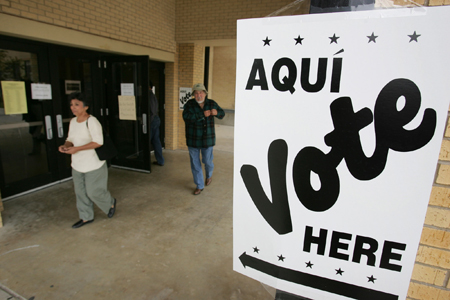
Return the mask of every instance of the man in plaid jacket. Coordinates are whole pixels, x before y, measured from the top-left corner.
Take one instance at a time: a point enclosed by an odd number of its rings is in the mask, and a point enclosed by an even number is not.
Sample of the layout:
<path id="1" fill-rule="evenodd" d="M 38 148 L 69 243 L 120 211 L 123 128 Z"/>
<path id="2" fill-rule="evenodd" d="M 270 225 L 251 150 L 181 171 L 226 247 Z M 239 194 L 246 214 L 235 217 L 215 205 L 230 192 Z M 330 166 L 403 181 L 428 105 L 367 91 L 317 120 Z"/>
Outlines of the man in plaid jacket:
<path id="1" fill-rule="evenodd" d="M 194 99 L 189 100 L 184 106 L 183 117 L 185 122 L 186 142 L 189 150 L 191 169 L 196 187 L 194 191 L 194 195 L 200 194 L 202 190 L 212 182 L 212 175 L 214 167 L 213 160 L 213 147 L 216 141 L 215 134 L 214 116 L 222 120 L 225 115 L 225 113 L 215 101 L 207 98 L 207 90 L 203 84 L 198 83 L 193 86 L 193 93 Z M 205 165 L 206 181 L 204 180 L 201 162 Z M 202 160 L 200 160 L 200 154 L 201 152 Z"/>

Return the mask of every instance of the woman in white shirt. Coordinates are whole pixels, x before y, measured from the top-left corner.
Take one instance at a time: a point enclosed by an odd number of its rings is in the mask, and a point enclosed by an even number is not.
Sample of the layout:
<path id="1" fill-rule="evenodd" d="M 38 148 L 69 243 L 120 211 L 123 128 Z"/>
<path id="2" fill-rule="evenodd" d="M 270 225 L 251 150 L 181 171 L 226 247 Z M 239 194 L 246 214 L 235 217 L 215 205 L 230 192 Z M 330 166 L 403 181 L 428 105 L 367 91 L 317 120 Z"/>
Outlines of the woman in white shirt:
<path id="1" fill-rule="evenodd" d="M 70 122 L 68 136 L 64 145 L 59 147 L 60 153 L 70 154 L 72 159 L 72 174 L 80 220 L 71 227 L 78 228 L 94 221 L 94 215 L 93 202 L 110 218 L 114 215 L 116 208 L 116 199 L 112 197 L 107 187 L 108 177 L 108 171 L 106 161 L 100 161 L 97 155 L 95 149 L 103 145 L 103 136 L 102 127 L 99 121 L 88 113 L 89 104 L 82 93 L 76 92 L 69 95 L 70 107 L 75 116 Z"/>

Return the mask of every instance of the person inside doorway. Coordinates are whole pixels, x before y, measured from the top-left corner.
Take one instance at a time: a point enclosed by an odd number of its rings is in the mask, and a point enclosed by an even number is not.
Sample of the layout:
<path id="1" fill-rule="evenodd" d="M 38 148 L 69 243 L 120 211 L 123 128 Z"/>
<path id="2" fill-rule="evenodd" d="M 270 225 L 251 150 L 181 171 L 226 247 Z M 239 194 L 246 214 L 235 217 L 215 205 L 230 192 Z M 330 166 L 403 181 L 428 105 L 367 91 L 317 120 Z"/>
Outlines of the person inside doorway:
<path id="1" fill-rule="evenodd" d="M 162 154 L 162 147 L 160 139 L 160 125 L 161 121 L 159 116 L 158 101 L 155 94 L 153 92 L 153 84 L 150 80 L 149 85 L 149 98 L 151 130 L 151 142 L 153 146 L 156 161 L 152 163 L 156 165 L 163 166 L 164 164 L 164 158 Z"/>
<path id="2" fill-rule="evenodd" d="M 99 159 L 95 150 L 103 144 L 103 136 L 102 127 L 99 121 L 88 113 L 89 103 L 81 92 L 76 92 L 69 95 L 70 107 L 72 112 L 75 116 L 70 122 L 68 136 L 64 145 L 59 147 L 59 152 L 71 155 L 71 159 L 72 173 L 76 198 L 77 207 L 79 214 L 80 220 L 71 226 L 74 228 L 79 228 L 94 221 L 94 211 L 93 204 L 95 203 L 109 218 L 113 218 L 116 208 L 116 199 L 112 197 L 107 187 L 108 181 L 108 171 L 106 162 Z"/>
<path id="3" fill-rule="evenodd" d="M 203 191 L 204 187 L 210 185 L 212 181 L 212 176 L 214 167 L 213 160 L 213 147 L 216 141 L 215 132 L 215 127 L 214 118 L 223 119 L 225 112 L 215 101 L 207 97 L 207 90 L 203 84 L 199 83 L 193 86 L 193 93 L 194 99 L 189 100 L 184 107 L 183 114 L 183 118 L 185 122 L 185 126 L 186 142 L 188 147 L 190 158 L 191 169 L 196 187 L 194 191 L 194 195 L 198 195 Z M 201 161 L 205 166 L 206 180 L 204 180 Z M 200 153 L 202 157 L 200 161 Z"/>

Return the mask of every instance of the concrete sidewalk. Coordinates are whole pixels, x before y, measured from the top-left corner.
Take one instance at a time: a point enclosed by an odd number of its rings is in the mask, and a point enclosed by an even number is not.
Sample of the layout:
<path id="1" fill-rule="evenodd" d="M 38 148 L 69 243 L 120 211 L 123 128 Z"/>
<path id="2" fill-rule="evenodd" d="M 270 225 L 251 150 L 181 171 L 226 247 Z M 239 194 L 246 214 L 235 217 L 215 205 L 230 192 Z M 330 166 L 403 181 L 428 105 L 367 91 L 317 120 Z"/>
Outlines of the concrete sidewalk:
<path id="1" fill-rule="evenodd" d="M 214 151 L 215 170 L 212 183 L 198 197 L 192 194 L 195 187 L 190 169 L 188 151 L 164 151 L 166 162 L 164 167 L 152 166 L 152 174 L 147 174 L 112 168 L 109 173 L 109 183 L 111 194 L 118 199 L 116 214 L 111 220 L 96 207 L 94 223 L 73 230 L 70 226 L 78 220 L 72 180 L 5 202 L 3 215 L 4 227 L 0 229 L 0 283 L 28 299 L 34 296 L 36 300 L 87 299 L 169 299 L 186 300 L 191 299 L 274 300 L 275 291 L 254 280 L 233 271 L 232 262 L 232 240 L 233 154 L 226 145 Z"/>

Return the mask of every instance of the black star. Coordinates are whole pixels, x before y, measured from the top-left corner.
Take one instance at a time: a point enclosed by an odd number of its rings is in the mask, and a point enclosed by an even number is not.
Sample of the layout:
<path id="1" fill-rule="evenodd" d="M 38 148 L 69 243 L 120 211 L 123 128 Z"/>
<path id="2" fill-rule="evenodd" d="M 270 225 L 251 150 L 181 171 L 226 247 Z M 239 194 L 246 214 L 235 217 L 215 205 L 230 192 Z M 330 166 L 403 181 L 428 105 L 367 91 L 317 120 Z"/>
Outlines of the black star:
<path id="1" fill-rule="evenodd" d="M 376 42 L 376 38 L 379 36 L 375 36 L 374 33 L 373 31 L 371 36 L 367 36 L 369 39 L 368 43 L 370 43 L 372 40 L 375 44 Z"/>
<path id="2" fill-rule="evenodd" d="M 334 35 L 333 33 L 333 37 L 329 37 L 331 40 L 330 44 L 334 42 L 335 43 L 337 44 L 337 39 L 341 37 L 336 37 L 335 33 Z"/>
<path id="3" fill-rule="evenodd" d="M 410 41 L 409 42 L 415 41 L 418 42 L 417 38 L 421 36 L 420 34 L 418 35 L 417 36 L 416 31 L 413 31 L 415 32 L 411 35 L 407 35 L 410 37 Z"/>
<path id="4" fill-rule="evenodd" d="M 256 248 L 258 247 L 253 247 L 254 252 L 259 253 L 260 249 Z"/>
<path id="5" fill-rule="evenodd" d="M 279 257 L 278 255 L 278 261 L 283 261 L 284 263 L 285 256 L 284 258 L 281 254 Z"/>
<path id="6" fill-rule="evenodd" d="M 335 268 L 336 274 L 337 276 L 338 274 L 342 276 L 342 275 L 344 271 L 342 270 L 341 269 L 342 268 L 336 269 Z"/>
<path id="7" fill-rule="evenodd" d="M 301 38 L 299 34 L 298 38 L 293 38 L 296 40 L 296 44 L 294 45 L 301 44 L 302 46 L 302 40 L 305 38 Z"/>
<path id="8" fill-rule="evenodd" d="M 305 262 L 306 266 L 307 269 L 308 267 L 312 269 L 313 264 L 309 261 L 310 262 Z"/>
<path id="9" fill-rule="evenodd" d="M 273 40 L 268 39 L 268 38 L 267 36 L 265 40 L 263 40 L 264 44 L 263 46 L 268 45 L 270 46 L 270 42 Z"/>
<path id="10" fill-rule="evenodd" d="M 378 280 L 372 276 L 374 275 L 369 276 L 371 277 L 366 277 L 368 278 L 368 282 L 376 283 L 375 282 L 375 280 Z"/>

